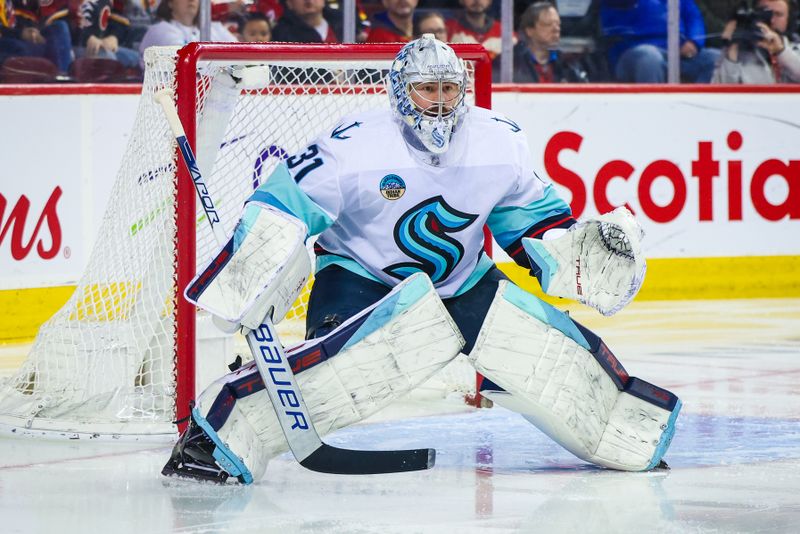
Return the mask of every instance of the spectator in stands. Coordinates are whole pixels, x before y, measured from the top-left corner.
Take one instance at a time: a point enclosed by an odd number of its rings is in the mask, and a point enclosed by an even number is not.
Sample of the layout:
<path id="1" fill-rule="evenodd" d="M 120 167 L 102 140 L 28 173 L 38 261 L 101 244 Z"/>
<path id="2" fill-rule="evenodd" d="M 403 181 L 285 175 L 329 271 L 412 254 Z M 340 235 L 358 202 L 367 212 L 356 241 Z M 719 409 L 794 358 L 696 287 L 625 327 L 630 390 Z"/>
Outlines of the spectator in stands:
<path id="1" fill-rule="evenodd" d="M 413 38 L 413 28 L 414 14 L 419 0 L 382 0 L 385 11 L 378 12 L 372 18 L 370 28 L 366 43 L 393 42 L 408 42 Z"/>
<path id="2" fill-rule="evenodd" d="M 211 20 L 222 22 L 225 27 L 241 41 L 241 30 L 240 26 L 243 25 L 248 15 L 252 13 L 259 13 L 265 15 L 268 20 L 272 29 L 284 12 L 284 8 L 281 0 L 212 0 L 211 9 Z"/>
<path id="3" fill-rule="evenodd" d="M 135 50 L 139 51 L 139 46 L 148 28 L 155 23 L 157 2 L 156 0 L 124 0 L 124 4 L 122 10 L 122 15 L 127 18 L 130 24 L 128 31 L 127 40 L 129 47 Z"/>
<path id="4" fill-rule="evenodd" d="M 494 59 L 501 51 L 501 24 L 487 13 L 493 0 L 459 0 L 462 8 L 453 19 L 447 20 L 448 40 L 453 43 L 480 43 L 489 51 L 490 58 Z"/>
<path id="5" fill-rule="evenodd" d="M 257 12 L 265 14 L 270 22 L 271 28 L 275 25 L 279 19 L 283 14 L 284 10 L 281 0 L 255 0 L 254 3 L 250 4 L 248 11 L 253 12 Z"/>
<path id="6" fill-rule="evenodd" d="M 111 0 L 83 0 L 78 7 L 76 19 L 77 23 L 77 30 L 74 41 L 75 57 L 102 58 L 112 59 L 118 61 L 125 67 L 134 68 L 139 65 L 140 57 L 139 52 L 126 46 L 130 22 L 116 10 Z"/>
<path id="7" fill-rule="evenodd" d="M 15 21 L 14 8 L 12 2 L 9 0 L 0 0 L 0 38 L 4 35 L 4 31 L 7 35 L 15 25 Z"/>
<path id="8" fill-rule="evenodd" d="M 283 15 L 278 21 L 272 32 L 273 41 L 313 43 L 338 43 L 342 41 L 342 18 L 340 12 L 327 6 L 325 0 L 286 0 L 285 5 L 286 9 Z"/>
<path id="9" fill-rule="evenodd" d="M 7 57 L 25 55 L 26 50 L 25 43 L 19 37 L 19 32 L 16 23 L 16 19 L 12 0 L 0 0 L 0 67 Z"/>
<path id="10" fill-rule="evenodd" d="M 199 41 L 200 33 L 197 23 L 199 8 L 199 0 L 162 0 L 156 11 L 156 17 L 161 20 L 149 28 L 143 38 L 139 48 L 143 57 L 145 49 L 151 46 L 177 45 L 182 46 L 190 42 Z M 218 22 L 212 22 L 210 30 L 210 41 L 230 42 L 237 40 L 224 26 Z"/>
<path id="11" fill-rule="evenodd" d="M 38 0 L 0 0 L 0 63 L 9 57 L 18 56 L 44 57 L 54 63 L 60 72 L 66 73 L 73 59 L 71 36 L 67 21 L 69 13 L 66 0 L 49 1 L 45 3 Z"/>
<path id="12" fill-rule="evenodd" d="M 766 84 L 790 82 L 800 84 L 800 45 L 796 35 L 787 36 L 790 8 L 788 0 L 758 0 L 757 8 L 771 12 L 769 26 L 763 22 L 755 22 L 752 18 L 756 12 L 743 13 L 739 16 L 740 22 L 735 18 L 728 22 L 723 33 L 723 39 L 729 43 L 723 51 L 723 57 L 714 74 L 713 83 L 733 83 Z M 739 22 L 745 27 L 739 28 Z"/>
<path id="13" fill-rule="evenodd" d="M 244 18 L 243 22 L 240 27 L 239 34 L 240 32 L 242 42 L 267 42 L 271 41 L 272 33 L 270 22 L 266 15 L 262 13 L 249 13 Z"/>
<path id="14" fill-rule="evenodd" d="M 211 20 L 214 21 L 218 20 L 235 38 L 237 41 L 242 42 L 243 40 L 241 32 L 247 19 L 247 13 L 229 13 L 220 19 L 214 19 L 213 8 L 212 11 Z"/>
<path id="15" fill-rule="evenodd" d="M 423 7 L 427 10 L 437 10 L 440 12 L 448 11 L 453 11 L 459 8 L 459 0 L 424 0 L 424 4 Z"/>
<path id="16" fill-rule="evenodd" d="M 433 34 L 438 39 L 447 42 L 446 18 L 442 14 L 437 11 L 428 11 L 417 17 L 414 23 L 414 39 L 418 38 L 425 34 Z"/>
<path id="17" fill-rule="evenodd" d="M 739 5 L 741 5 L 743 0 L 695 0 L 703 18 L 706 30 L 706 37 L 705 46 L 712 48 L 724 48 L 721 36 L 725 26 Z"/>
<path id="18" fill-rule="evenodd" d="M 529 6 L 522 15 L 519 26 L 520 41 L 513 49 L 514 58 L 513 83 L 542 83 L 587 82 L 591 80 L 582 62 L 580 56 L 565 57 L 558 49 L 560 38 L 560 17 L 555 4 L 549 1 L 540 1 Z M 493 78 L 499 82 L 500 55 L 493 61 Z"/>
<path id="19" fill-rule="evenodd" d="M 663 0 L 603 0 L 600 10 L 601 22 L 604 34 L 612 39 L 609 50 L 609 61 L 616 78 L 623 82 L 650 83 L 662 83 L 666 81 L 667 67 L 667 3 Z M 697 83 L 709 82 L 720 54 L 716 49 L 704 48 L 706 32 L 701 14 L 694 0 L 680 0 L 680 68 L 682 81 Z"/>
<path id="20" fill-rule="evenodd" d="M 558 9 L 561 22 L 561 39 L 559 47 L 564 53 L 581 53 L 590 56 L 589 60 L 594 64 L 597 71 L 607 72 L 607 62 L 604 44 L 605 39 L 600 26 L 600 4 L 608 0 L 570 0 L 563 2 L 554 2 Z M 515 21 L 521 20 L 522 13 L 531 5 L 543 0 L 515 0 L 514 5 Z M 609 78 L 606 74 L 604 79 Z"/>

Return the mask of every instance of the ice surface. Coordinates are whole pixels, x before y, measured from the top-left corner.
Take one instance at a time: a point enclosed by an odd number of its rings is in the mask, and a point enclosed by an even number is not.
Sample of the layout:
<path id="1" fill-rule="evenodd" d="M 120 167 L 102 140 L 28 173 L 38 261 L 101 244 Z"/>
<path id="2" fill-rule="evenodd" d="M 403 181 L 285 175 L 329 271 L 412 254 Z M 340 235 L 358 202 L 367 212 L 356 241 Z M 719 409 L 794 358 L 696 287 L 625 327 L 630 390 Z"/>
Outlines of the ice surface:
<path id="1" fill-rule="evenodd" d="M 355 448 L 382 449 L 436 446 L 437 466 L 428 472 L 347 477 L 308 472 L 286 455 L 272 461 L 262 482 L 249 487 L 219 487 L 207 484 L 166 482 L 159 474 L 170 449 L 147 444 L 53 442 L 13 439 L 0 439 L 0 532 L 212 533 L 217 532 L 335 533 L 548 532 L 797 532 L 800 521 L 800 300 L 779 300 L 637 303 L 610 320 L 577 309 L 572 315 L 602 336 L 631 373 L 674 391 L 685 402 L 673 444 L 666 457 L 672 468 L 668 472 L 622 473 L 595 468 L 575 459 L 514 413 L 502 409 L 468 410 L 452 405 L 420 406 L 420 400 L 407 400 L 368 422 L 330 435 L 329 442 Z M 0 350 L 0 370 L 8 352 Z"/>

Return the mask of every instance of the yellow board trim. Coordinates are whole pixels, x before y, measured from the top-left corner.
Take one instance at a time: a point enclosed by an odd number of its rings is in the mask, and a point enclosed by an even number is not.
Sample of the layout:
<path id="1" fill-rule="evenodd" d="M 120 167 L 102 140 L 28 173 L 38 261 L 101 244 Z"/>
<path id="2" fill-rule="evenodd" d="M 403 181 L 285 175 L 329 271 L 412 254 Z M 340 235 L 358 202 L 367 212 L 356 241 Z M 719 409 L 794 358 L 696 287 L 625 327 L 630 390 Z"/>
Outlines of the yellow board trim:
<path id="1" fill-rule="evenodd" d="M 755 257 L 738 257 L 655 259 L 648 260 L 648 272 L 643 287 L 635 300 L 700 300 L 746 298 L 800 298 L 800 256 L 759 256 Z M 53 287 L 0 291 L 0 343 L 28 342 L 33 339 L 39 327 L 67 302 L 76 286 Z M 141 289 L 137 285 L 120 284 L 96 289 L 91 293 L 115 294 L 114 304 L 109 308 L 86 313 L 90 308 L 85 305 L 78 307 L 84 314 L 93 315 L 95 320 L 108 320 L 128 313 L 131 305 L 130 298 Z M 519 286 L 554 304 L 565 304 L 565 300 L 543 295 L 536 280 L 528 275 L 527 270 L 510 263 L 503 263 L 498 266 Z"/>
<path id="2" fill-rule="evenodd" d="M 800 256 L 755 256 L 745 257 L 682 258 L 676 259 L 649 259 L 646 277 L 642 288 L 636 298 L 637 301 L 654 300 L 703 300 L 753 298 L 785 298 L 800 297 Z M 536 280 L 529 275 L 527 270 L 512 263 L 505 263 L 497 265 L 518 285 L 553 304 L 564 300 L 546 296 L 542 292 Z"/>
<path id="3" fill-rule="evenodd" d="M 40 326 L 65 304 L 75 290 L 75 286 L 58 286 L 54 287 L 7 290 L 0 291 L 0 343 L 7 343 L 28 342 L 34 337 Z"/>

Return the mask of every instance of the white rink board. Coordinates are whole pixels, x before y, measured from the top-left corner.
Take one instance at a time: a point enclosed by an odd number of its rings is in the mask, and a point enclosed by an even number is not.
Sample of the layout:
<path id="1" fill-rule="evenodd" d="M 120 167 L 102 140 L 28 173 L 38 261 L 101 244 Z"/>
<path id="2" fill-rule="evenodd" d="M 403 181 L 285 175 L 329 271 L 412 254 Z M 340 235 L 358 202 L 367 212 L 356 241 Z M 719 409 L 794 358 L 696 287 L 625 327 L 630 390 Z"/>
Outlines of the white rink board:
<path id="1" fill-rule="evenodd" d="M 604 93 L 497 93 L 493 94 L 494 109 L 514 119 L 527 133 L 536 165 L 559 184 L 575 180 L 569 187 L 557 185 L 568 200 L 575 191 L 585 191 L 586 203 L 580 214 L 596 213 L 595 176 L 609 161 L 616 170 L 599 190 L 613 206 L 626 203 L 638 213 L 647 233 L 646 252 L 651 258 L 774 255 L 800 255 L 800 163 L 797 159 L 796 127 L 800 120 L 797 94 L 759 93 L 616 94 Z M 135 116 L 137 95 L 81 95 L 0 96 L 0 113 L 13 128 L 0 128 L 0 146 L 3 150 L 0 192 L 5 209 L 0 214 L 0 231 L 4 232 L 0 247 L 0 290 L 75 283 L 84 267 Z M 674 183 L 686 191 L 676 199 L 673 181 L 655 174 L 650 176 L 651 211 L 665 219 L 657 222 L 643 207 L 639 187 L 646 169 L 659 159 L 667 162 L 657 164 L 673 172 Z M 692 171 L 701 143 L 711 144 L 709 158 L 719 162 L 719 177 L 701 180 L 709 188 L 701 194 L 701 182 Z M 788 178 L 776 175 L 764 179 L 762 200 L 755 200 L 750 187 L 754 171 L 768 159 L 783 162 Z M 741 162 L 741 221 L 732 210 L 728 193 L 729 168 L 737 166 Z M 794 211 L 776 221 L 766 219 L 764 212 L 781 212 L 780 204 L 792 205 Z M 732 131 L 741 135 L 741 147 L 735 150 L 728 143 Z M 19 208 L 23 196 L 31 203 L 24 217 Z M 44 209 L 58 187 L 61 192 L 48 211 Z M 700 202 L 709 207 L 706 215 L 701 216 Z M 662 208 L 676 202 L 675 213 Z M 34 244 L 23 254 L 32 239 Z"/>
<path id="2" fill-rule="evenodd" d="M 0 145 L 2 152 L 0 171 L 0 208 L 5 198 L 5 210 L 0 209 L 0 232 L 5 232 L 0 245 L 0 290 L 75 283 L 84 269 L 130 134 L 139 97 L 135 95 L 50 95 L 46 96 L 0 96 L 0 108 L 4 127 L 0 128 Z M 18 211 L 25 200 L 30 204 L 26 212 Z M 18 228 L 22 228 L 19 238 L 14 236 Z"/>

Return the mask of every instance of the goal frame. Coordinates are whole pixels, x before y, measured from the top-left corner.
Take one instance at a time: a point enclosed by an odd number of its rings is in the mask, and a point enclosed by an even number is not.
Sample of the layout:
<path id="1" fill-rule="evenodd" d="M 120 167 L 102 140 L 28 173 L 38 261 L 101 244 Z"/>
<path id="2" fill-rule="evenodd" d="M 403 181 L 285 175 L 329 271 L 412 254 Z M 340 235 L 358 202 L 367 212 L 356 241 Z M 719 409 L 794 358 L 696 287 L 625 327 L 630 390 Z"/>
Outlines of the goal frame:
<path id="1" fill-rule="evenodd" d="M 175 75 L 177 110 L 192 150 L 196 150 L 197 70 L 198 62 L 213 60 L 223 61 L 296 60 L 391 60 L 402 47 L 404 43 L 368 44 L 303 44 L 281 43 L 246 44 L 236 43 L 204 43 L 194 42 L 178 50 Z M 175 351 L 176 388 L 175 409 L 179 432 L 184 430 L 189 414 L 189 404 L 195 398 L 196 354 L 196 308 L 183 297 L 182 291 L 196 274 L 196 237 L 195 232 L 196 194 L 186 166 L 178 165 L 176 191 L 176 262 L 175 273 L 177 289 L 175 308 Z M 452 48 L 461 59 L 474 62 L 473 83 L 475 106 L 491 109 L 492 74 L 491 60 L 487 51 L 480 44 L 452 44 Z M 491 238 L 489 232 L 485 229 L 487 243 Z M 476 403 L 480 399 L 476 392 Z"/>

